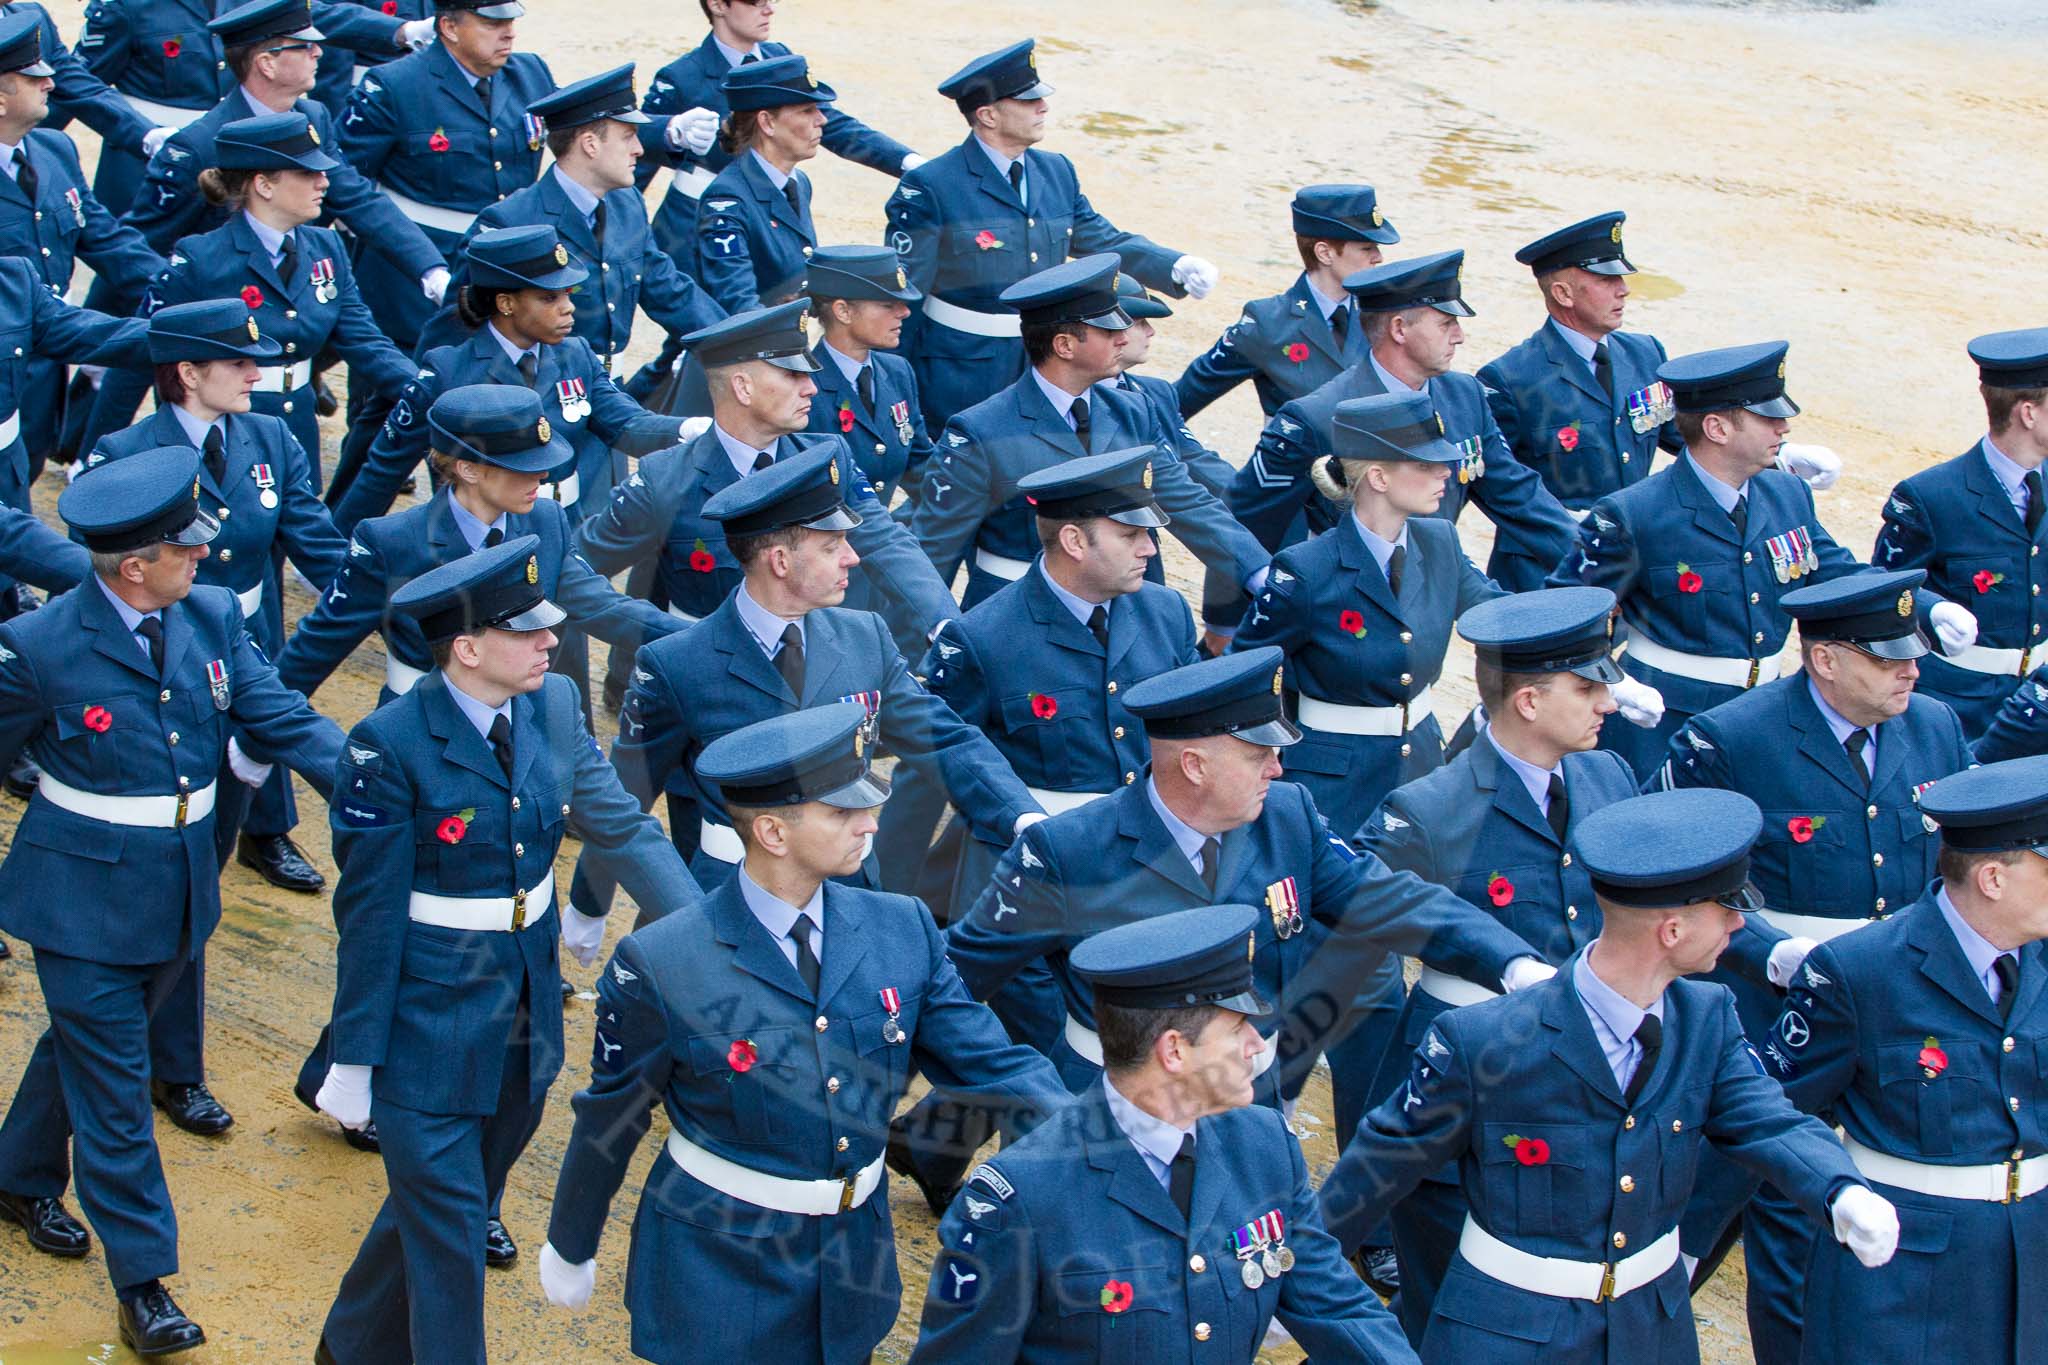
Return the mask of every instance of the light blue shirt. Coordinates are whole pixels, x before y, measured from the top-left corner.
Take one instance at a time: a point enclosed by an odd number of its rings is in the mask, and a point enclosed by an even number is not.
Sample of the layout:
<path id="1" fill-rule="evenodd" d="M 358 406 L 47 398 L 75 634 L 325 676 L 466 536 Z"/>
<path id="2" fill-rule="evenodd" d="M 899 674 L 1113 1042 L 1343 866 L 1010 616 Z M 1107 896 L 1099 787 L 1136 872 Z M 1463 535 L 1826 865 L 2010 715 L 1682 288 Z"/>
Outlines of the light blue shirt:
<path id="1" fill-rule="evenodd" d="M 1987 435 L 1981 443 L 1987 463 L 2015 510 L 2024 519 L 2030 498 L 2024 482 L 2028 470 L 2005 455 Z"/>
<path id="2" fill-rule="evenodd" d="M 1485 731 L 1486 738 L 1503 761 L 1519 778 L 1540 812 L 1547 817 L 1549 805 L 1549 781 L 1553 775 L 1561 776 L 1561 766 L 1549 769 L 1541 769 L 1510 752 L 1499 743 L 1493 729 L 1490 725 Z"/>
<path id="3" fill-rule="evenodd" d="M 1002 178 L 1008 180 L 1011 166 L 1017 164 L 1021 159 L 1003 155 L 993 148 L 976 133 L 974 137 L 977 144 L 988 158 Z M 1019 198 L 1028 206 L 1030 182 L 1027 169 L 1019 190 Z"/>
<path id="4" fill-rule="evenodd" d="M 1993 965 L 2000 956 L 2013 957 L 2017 966 L 2017 954 L 2002 952 L 1979 934 L 1962 916 L 1953 903 L 1944 886 L 1936 890 L 1936 902 L 1949 928 L 1962 950 L 1974 974 L 1987 991 L 1994 1005 L 1998 1004 L 2002 993 Z"/>
<path id="5" fill-rule="evenodd" d="M 180 405 L 167 405 L 180 428 L 194 447 L 202 447 L 206 433 L 213 428 L 221 429 L 224 443 L 226 438 L 225 419 L 218 417 L 207 423 L 203 423 Z"/>
<path id="6" fill-rule="evenodd" d="M 1179 1152 L 1183 1139 L 1194 1137 L 1194 1128 L 1183 1129 L 1147 1113 L 1122 1095 L 1105 1075 L 1104 1090 L 1106 1104 L 1113 1119 L 1144 1160 L 1147 1168 L 1164 1188 L 1170 1185 L 1170 1165 Z"/>
<path id="7" fill-rule="evenodd" d="M 523 349 L 515 346 L 498 328 L 494 321 L 488 325 L 486 330 L 508 358 L 516 366 L 520 358 L 532 354 L 538 362 L 538 344 Z"/>
<path id="8" fill-rule="evenodd" d="M 1870 736 L 1863 752 L 1863 760 L 1869 772 L 1875 774 L 1879 726 L 1860 727 L 1839 714 L 1828 702 L 1809 676 L 1807 681 L 1809 693 L 1838 744 L 1845 742 L 1848 736 L 1860 729 Z"/>
<path id="9" fill-rule="evenodd" d="M 820 347 L 833 362 L 845 379 L 851 384 L 857 384 L 858 373 L 868 366 L 869 361 L 856 360 L 841 353 L 827 341 L 821 340 Z"/>
<path id="10" fill-rule="evenodd" d="M 1199 874 L 1201 870 L 1201 848 L 1208 836 L 1186 824 L 1166 806 L 1158 791 L 1155 781 L 1148 776 L 1146 791 L 1151 805 L 1179 849 Z"/>
<path id="11" fill-rule="evenodd" d="M 1395 376 L 1382 365 L 1375 354 L 1368 352 L 1368 360 L 1387 393 L 1392 394 L 1426 394 L 1429 388 L 1427 380 L 1421 387 L 1411 386 Z"/>
<path id="12" fill-rule="evenodd" d="M 449 499 L 450 510 L 459 530 L 472 552 L 482 548 L 489 530 L 497 529 L 503 532 L 506 528 L 506 516 L 502 511 L 495 520 L 487 524 L 481 521 L 460 502 L 451 495 Z"/>
<path id="13" fill-rule="evenodd" d="M 1549 319 L 1548 323 L 1571 350 L 1583 360 L 1591 371 L 1595 368 L 1595 352 L 1598 342 L 1563 324 L 1553 317 Z"/>
<path id="14" fill-rule="evenodd" d="M 502 715 L 510 725 L 510 699 L 494 708 L 467 694 L 455 681 L 453 677 L 444 670 L 448 693 L 458 709 L 472 724 L 480 735 L 488 739 L 493 720 Z"/>
<path id="15" fill-rule="evenodd" d="M 1085 626 L 1098 604 L 1106 608 L 1107 603 L 1099 604 L 1089 602 L 1070 592 L 1058 583 L 1045 567 L 1043 556 L 1038 561 L 1037 570 L 1058 601 Z"/>
<path id="16" fill-rule="evenodd" d="M 782 646 L 782 636 L 787 626 L 796 625 L 800 640 L 806 640 L 803 620 L 789 621 L 770 612 L 754 600 L 743 582 L 736 591 L 735 606 L 743 624 L 771 660 L 778 654 Z"/>
<path id="17" fill-rule="evenodd" d="M 21 143 L 10 143 L 0 139 L 0 167 L 10 179 L 18 179 L 16 166 L 14 162 L 14 154 L 23 147 Z"/>
<path id="18" fill-rule="evenodd" d="M 714 36 L 712 36 L 713 45 L 725 58 L 730 66 L 737 67 L 748 57 L 756 54 L 749 52 L 743 52 L 725 44 Z"/>
<path id="19" fill-rule="evenodd" d="M 1645 1050 L 1634 1036 L 1645 1015 L 1654 1015 L 1662 1022 L 1664 1011 L 1662 997 L 1647 1011 L 1620 995 L 1599 978 L 1589 964 L 1590 949 L 1574 959 L 1572 982 L 1619 1088 L 1625 1093 Z"/>
<path id="20" fill-rule="evenodd" d="M 564 173 L 558 163 L 551 168 L 551 172 L 557 183 L 571 204 L 583 215 L 586 225 L 590 223 L 600 200 L 598 196 Z"/>
<path id="21" fill-rule="evenodd" d="M 262 222 L 244 209 L 243 216 L 246 223 L 267 253 L 274 269 L 281 263 L 283 254 L 283 242 L 287 234 Z"/>
<path id="22" fill-rule="evenodd" d="M 1353 524 L 1384 575 L 1387 571 L 1393 552 L 1397 547 L 1406 549 L 1409 542 L 1408 531 L 1405 523 L 1395 540 L 1387 541 L 1369 528 L 1359 519 L 1354 508 L 1352 515 Z"/>
<path id="23" fill-rule="evenodd" d="M 1348 309 L 1352 305 L 1348 292 L 1335 299 L 1326 298 L 1315 286 L 1312 280 L 1304 275 L 1304 285 L 1310 297 L 1316 305 L 1326 322 L 1340 309 Z"/>
<path id="24" fill-rule="evenodd" d="M 823 949 L 822 900 L 822 884 L 814 890 L 808 901 L 800 907 L 789 904 L 763 889 L 750 878 L 742 862 L 737 874 L 739 890 L 748 909 L 771 936 L 787 961 L 795 968 L 797 961 L 797 945 L 790 932 L 800 917 L 810 922 L 809 939 L 813 956 L 822 964 Z"/>
<path id="25" fill-rule="evenodd" d="M 95 581 L 114 608 L 136 643 L 147 658 L 150 652 L 149 642 L 136 631 L 140 622 L 148 617 L 162 621 L 161 610 L 146 613 L 139 611 L 119 597 L 103 579 L 95 576 Z"/>
<path id="26" fill-rule="evenodd" d="M 1746 493 L 1746 482 L 1739 488 L 1727 484 L 1709 472 L 1693 458 L 1688 450 L 1683 457 L 1704 486 L 1723 511 L 1732 515 L 1736 502 Z"/>
<path id="27" fill-rule="evenodd" d="M 767 453 L 773 458 L 773 449 L 763 451 L 739 441 L 714 422 L 712 429 L 737 472 L 743 477 L 754 472 L 754 464 L 760 454 Z"/>
<path id="28" fill-rule="evenodd" d="M 755 149 L 750 148 L 749 153 L 756 167 L 770 182 L 777 191 L 781 191 L 790 181 L 791 176 L 773 165 Z"/>
<path id="29" fill-rule="evenodd" d="M 1062 388 L 1046 379 L 1035 366 L 1031 371 L 1033 379 L 1056 413 L 1073 425 L 1071 408 L 1079 395 L 1070 394 Z"/>

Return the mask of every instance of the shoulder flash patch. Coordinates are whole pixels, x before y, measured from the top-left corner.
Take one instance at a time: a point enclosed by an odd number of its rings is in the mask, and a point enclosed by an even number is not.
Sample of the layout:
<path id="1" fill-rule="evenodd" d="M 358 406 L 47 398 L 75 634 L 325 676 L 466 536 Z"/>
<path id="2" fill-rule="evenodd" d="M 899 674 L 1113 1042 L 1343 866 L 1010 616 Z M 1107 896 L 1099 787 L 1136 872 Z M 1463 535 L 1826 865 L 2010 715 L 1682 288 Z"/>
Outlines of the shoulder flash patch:
<path id="1" fill-rule="evenodd" d="M 976 1167 L 968 1178 L 969 1184 L 978 1181 L 983 1183 L 1001 1199 L 1007 1199 L 1013 1195 L 1014 1187 L 998 1170 L 988 1163 L 984 1162 Z"/>

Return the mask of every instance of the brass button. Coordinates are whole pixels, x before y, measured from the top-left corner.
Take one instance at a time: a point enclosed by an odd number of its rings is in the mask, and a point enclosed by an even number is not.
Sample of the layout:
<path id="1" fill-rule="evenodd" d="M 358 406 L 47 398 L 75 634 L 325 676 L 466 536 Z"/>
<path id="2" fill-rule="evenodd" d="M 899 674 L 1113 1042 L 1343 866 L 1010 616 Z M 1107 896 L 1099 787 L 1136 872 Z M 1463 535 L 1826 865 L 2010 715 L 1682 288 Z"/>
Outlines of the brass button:
<path id="1" fill-rule="evenodd" d="M 1612 1236 L 1612 1244 L 1615 1249 L 1624 1249 L 1627 1244 L 1627 1239 L 1625 1233 L 1617 1231 Z"/>
<path id="2" fill-rule="evenodd" d="M 160 703 L 168 703 L 171 699 L 171 692 L 168 690 L 162 690 L 159 695 L 159 699 Z"/>
<path id="3" fill-rule="evenodd" d="M 178 732 L 172 731 L 168 737 L 168 742 L 175 747 L 180 741 L 180 737 Z"/>
<path id="4" fill-rule="evenodd" d="M 1877 818 L 1878 812 L 1878 808 L 1873 804 L 1867 807 L 1867 818 L 1873 820 Z"/>
<path id="5" fill-rule="evenodd" d="M 807 245 L 802 248 L 802 254 L 808 256 L 812 254 L 813 248 Z"/>
<path id="6" fill-rule="evenodd" d="M 1107 684 L 1106 690 L 1110 694 L 1115 694 L 1118 689 L 1118 685 L 1115 680 L 1110 680 Z"/>
<path id="7" fill-rule="evenodd" d="M 232 549 L 223 549 L 220 553 L 220 557 L 223 563 L 231 561 L 233 554 Z"/>
<path id="8" fill-rule="evenodd" d="M 1124 781 L 1125 785 L 1131 785 L 1135 779 L 1135 773 L 1127 771 L 1124 777 Z"/>
<path id="9" fill-rule="evenodd" d="M 511 798 L 511 809 L 516 810 L 521 809 L 521 800 L 519 796 L 515 795 Z"/>
<path id="10" fill-rule="evenodd" d="M 1636 1122 L 1635 1117 L 1631 1114 L 1626 1117 L 1624 1121 L 1624 1130 L 1632 1130 L 1635 1126 Z"/>
<path id="11" fill-rule="evenodd" d="M 1030 260 L 1035 263 L 1038 259 L 1038 253 L 1034 252 L 1030 252 Z M 1206 1333 L 1201 1335 L 1201 1339 L 1206 1339 Z"/>
<path id="12" fill-rule="evenodd" d="M 828 1093 L 836 1094 L 839 1090 L 841 1084 L 838 1078 L 835 1076 L 827 1078 L 826 1087 Z"/>
<path id="13" fill-rule="evenodd" d="M 285 316 L 289 319 L 296 319 L 297 313 L 295 309 L 287 309 Z"/>
<path id="14" fill-rule="evenodd" d="M 293 412 L 295 406 L 293 402 L 288 400 L 282 404 L 284 412 L 289 413 Z"/>
<path id="15" fill-rule="evenodd" d="M 850 1144 L 848 1138 L 841 1136 L 837 1141 L 835 1145 L 836 1150 L 843 1153 L 848 1150 Z"/>
<path id="16" fill-rule="evenodd" d="M 1035 227 L 1035 219 L 1027 217 L 1027 228 L 1031 227 Z"/>
<path id="17" fill-rule="evenodd" d="M 1206 1322 L 1196 1322 L 1194 1329 L 1194 1336 L 1197 1341 L 1205 1342 L 1210 1339 L 1212 1332 L 1210 1325 Z"/>
<path id="18" fill-rule="evenodd" d="M 1760 593 L 1752 592 L 1749 597 L 1750 603 L 1754 605 L 1760 603 Z"/>
<path id="19" fill-rule="evenodd" d="M 875 443 L 875 453 L 878 455 L 886 454 L 886 446 L 882 443 Z"/>
<path id="20" fill-rule="evenodd" d="M 1202 1274 L 1206 1269 L 1206 1259 L 1199 1253 L 1190 1257 L 1189 1268 L 1194 1274 Z"/>
<path id="21" fill-rule="evenodd" d="M 1880 915 L 1885 911 L 1887 903 L 1885 898 L 1879 897 L 1875 903 L 1875 909 Z"/>
<path id="22" fill-rule="evenodd" d="M 1753 556 L 1751 552 L 1744 552 L 1742 559 L 1745 565 L 1749 564 L 1753 561 Z"/>
<path id="23" fill-rule="evenodd" d="M 609 262 L 601 262 L 600 264 L 601 272 L 605 273 L 609 273 Z"/>
<path id="24" fill-rule="evenodd" d="M 828 1017 L 821 1015 L 814 1020 L 814 1027 L 816 1031 L 821 1033 L 827 1031 L 829 1024 Z"/>
<path id="25" fill-rule="evenodd" d="M 1411 685 L 1412 681 L 1412 674 L 1405 672 L 1399 675 L 1399 684 L 1405 687 Z"/>
<path id="26" fill-rule="evenodd" d="M 1562 855 L 1561 862 L 1561 866 L 1569 868 L 1572 864 L 1573 858 L 1571 853 L 1567 851 Z"/>
<path id="27" fill-rule="evenodd" d="M 1567 920 L 1575 921 L 1577 917 L 1577 911 L 1575 906 L 1568 906 L 1566 912 Z"/>
<path id="28" fill-rule="evenodd" d="M 285 351 L 288 353 L 296 353 L 296 346 L 295 342 L 287 342 L 285 346 Z"/>
<path id="29" fill-rule="evenodd" d="M 2014 1097 L 2009 1097 L 2008 1101 L 2010 1109 L 2014 1112 L 2018 1112 L 2020 1105 L 2019 1097 Z"/>
<path id="30" fill-rule="evenodd" d="M 1412 746 L 1407 743 L 1403 743 L 1400 752 L 1402 757 L 1409 757 L 1412 751 Z"/>
<path id="31" fill-rule="evenodd" d="M 1636 1187 L 1632 1175 L 1625 1174 L 1620 1177 L 1619 1186 L 1622 1193 L 1632 1193 Z"/>
<path id="32" fill-rule="evenodd" d="M 1874 853 L 1872 858 L 1873 866 L 1881 868 L 1884 864 L 1883 854 L 1879 853 Z"/>
<path id="33" fill-rule="evenodd" d="M 493 166 L 494 171 L 502 171 L 502 162 L 494 161 Z"/>
<path id="34" fill-rule="evenodd" d="M 1760 632 L 1758 632 L 1753 635 L 1753 641 L 1758 644 L 1764 643 L 1764 635 Z"/>
<path id="35" fill-rule="evenodd" d="M 1113 738 L 1120 740 L 1125 737 L 1125 727 L 1119 726 L 1113 730 Z"/>
<path id="36" fill-rule="evenodd" d="M 515 842 L 513 850 L 516 856 L 523 856 L 524 850 L 523 843 Z"/>
<path id="37" fill-rule="evenodd" d="M 2002 1050 L 2007 1053 L 2013 1052 L 2015 1047 L 2015 1040 L 2011 1037 L 2005 1037 L 2002 1042 Z"/>
<path id="38" fill-rule="evenodd" d="M 1411 632 L 1405 630 L 1400 633 L 1399 638 L 1402 643 L 1406 644 L 1412 642 L 1413 637 Z"/>
<path id="39" fill-rule="evenodd" d="M 1682 1120 L 1674 1119 L 1672 1123 L 1672 1131 L 1679 1134 L 1683 1129 L 1683 1124 Z"/>

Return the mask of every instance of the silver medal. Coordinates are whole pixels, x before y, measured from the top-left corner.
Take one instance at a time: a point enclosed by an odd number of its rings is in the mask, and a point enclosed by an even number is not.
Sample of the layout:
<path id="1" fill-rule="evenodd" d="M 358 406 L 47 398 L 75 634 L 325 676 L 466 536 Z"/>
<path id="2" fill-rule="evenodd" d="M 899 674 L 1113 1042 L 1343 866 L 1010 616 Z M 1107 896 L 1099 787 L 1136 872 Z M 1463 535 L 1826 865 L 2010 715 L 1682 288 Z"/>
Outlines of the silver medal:
<path id="1" fill-rule="evenodd" d="M 891 1015 L 885 1021 L 882 1027 L 882 1034 L 886 1042 L 893 1045 L 904 1041 L 905 1036 L 895 1016 Z"/>
<path id="2" fill-rule="evenodd" d="M 1260 1260 L 1265 1276 L 1270 1277 L 1277 1277 L 1284 1271 L 1279 1257 L 1269 1245 L 1261 1250 Z"/>
<path id="3" fill-rule="evenodd" d="M 1256 1257 L 1248 1256 L 1241 1261 L 1241 1277 L 1246 1287 L 1251 1290 L 1258 1290 L 1265 1283 L 1266 1275 Z"/>
<path id="4" fill-rule="evenodd" d="M 1295 1256 L 1291 1249 L 1281 1243 L 1275 1250 L 1275 1255 L 1278 1260 L 1281 1273 L 1291 1272 L 1295 1264 Z"/>
<path id="5" fill-rule="evenodd" d="M 274 509 L 278 507 L 280 499 L 277 493 L 272 488 L 263 488 L 259 494 L 259 502 L 266 509 Z"/>

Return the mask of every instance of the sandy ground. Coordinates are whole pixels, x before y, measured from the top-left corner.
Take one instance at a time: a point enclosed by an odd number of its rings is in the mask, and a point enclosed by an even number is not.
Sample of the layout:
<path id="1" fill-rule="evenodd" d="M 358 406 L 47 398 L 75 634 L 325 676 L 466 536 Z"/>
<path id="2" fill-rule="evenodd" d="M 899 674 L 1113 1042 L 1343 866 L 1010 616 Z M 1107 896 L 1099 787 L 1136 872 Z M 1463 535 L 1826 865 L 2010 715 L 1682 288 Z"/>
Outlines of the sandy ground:
<path id="1" fill-rule="evenodd" d="M 1973 441 L 1982 424 L 1962 343 L 1980 331 L 2040 323 L 2017 287 L 2048 244 L 2048 190 L 2024 168 L 2014 130 L 2041 123 L 2036 47 L 2011 41 L 2010 25 L 2041 21 L 2009 0 L 1971 0 L 1968 23 L 1923 0 L 1867 6 L 1628 4 L 1581 0 L 1286 0 L 1257 6 L 1220 0 L 897 5 L 788 6 L 776 34 L 806 53 L 851 111 L 934 155 L 963 135 L 956 113 L 930 87 L 971 54 L 1035 32 L 1045 75 L 1059 87 L 1051 147 L 1072 156 L 1097 206 L 1119 222 L 1219 263 L 1223 286 L 1163 325 L 1153 372 L 1172 375 L 1235 317 L 1239 300 L 1283 289 L 1296 271 L 1285 206 L 1298 183 L 1369 179 L 1406 239 L 1396 254 L 1467 248 L 1468 369 L 1524 337 L 1542 315 L 1512 249 L 1549 228 L 1591 212 L 1625 206 L 1638 277 L 1630 326 L 1659 334 L 1673 351 L 1789 336 L 1791 390 L 1808 409 L 1795 434 L 1840 449 L 1849 469 L 1819 508 L 1839 540 L 1865 551 L 1890 482 Z M 288 896 L 235 868 L 225 878 L 226 917 L 211 946 L 211 1082 L 240 1121 L 225 1139 L 208 1143 L 161 1124 L 159 1136 L 182 1226 L 184 1269 L 172 1287 L 213 1338 L 192 1361 L 306 1360 L 338 1280 L 382 1194 L 382 1171 L 291 1100 L 292 1070 L 323 1019 L 334 979 L 326 898 Z M 605 1243 L 594 1309 L 576 1317 L 547 1309 L 532 1274 L 569 1120 L 567 1097 L 587 1074 L 589 1004 L 571 1004 L 570 1061 L 549 1116 L 507 1190 L 504 1213 L 525 1254 L 515 1271 L 489 1276 L 491 1356 L 504 1361 L 626 1358 L 623 1222 Z M 13 1230 L 0 1230 L 0 1363 L 19 1365 L 122 1359 L 100 1256 L 75 1265 L 32 1254 Z M 572 6 L 540 2 L 522 28 L 564 81 L 637 57 L 641 76 L 699 40 L 694 4 Z M 888 181 L 830 157 L 812 165 L 827 239 L 875 240 Z M 934 1237 L 920 1200 L 900 1180 L 891 1187 L 909 1301 L 879 1359 L 906 1359 Z M 0 1076 L 14 1077 L 44 1021 L 31 965 L 19 944 L 0 972 Z M 1707 1360 L 1747 1359 L 1737 1264 L 1696 1302 Z M 1249 386 L 1197 419 L 1198 433 L 1236 462 L 1248 452 L 1259 420 Z M 347 725 L 373 703 L 382 661 L 371 646 L 322 689 L 318 703 Z M 1330 1164 L 1327 1087 L 1309 1093 L 1311 1163 Z M 319 801 L 302 790 L 304 846 L 333 875 Z M 1469 704 L 1469 659 L 1459 649 L 1446 668 L 1447 721 Z M 1483 564 L 1488 527 L 1476 514 L 1465 521 L 1472 557 Z M 82 0 L 54 0 L 61 28 L 75 37 Z M 10 836 L 20 805 L 0 800 L 0 842 Z M 1174 547 L 1176 581 L 1193 589 L 1192 564 Z M 625 1188 L 635 1191 L 656 1144 L 649 1141 Z M 56 482 L 37 490 L 50 516 Z"/>

